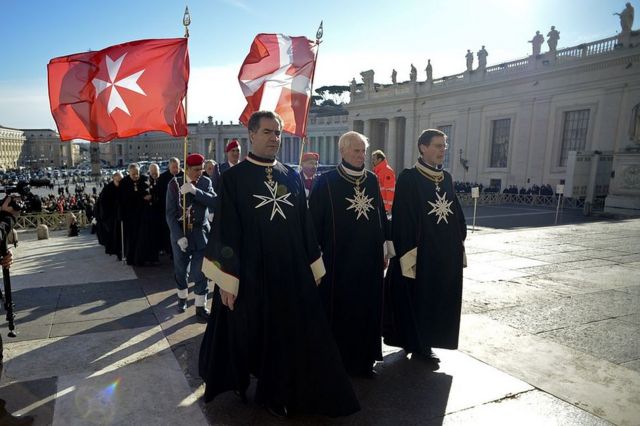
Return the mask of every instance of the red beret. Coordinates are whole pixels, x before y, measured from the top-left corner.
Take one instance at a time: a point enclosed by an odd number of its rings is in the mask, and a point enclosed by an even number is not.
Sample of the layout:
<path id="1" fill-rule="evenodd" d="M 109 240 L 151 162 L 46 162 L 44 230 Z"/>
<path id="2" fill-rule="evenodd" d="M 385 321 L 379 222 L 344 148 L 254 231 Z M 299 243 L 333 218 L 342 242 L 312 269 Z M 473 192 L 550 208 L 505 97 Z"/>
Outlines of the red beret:
<path id="1" fill-rule="evenodd" d="M 308 161 L 310 160 L 319 161 L 319 154 L 314 152 L 307 152 L 302 155 L 302 162 Z"/>
<path id="2" fill-rule="evenodd" d="M 230 151 L 235 148 L 239 148 L 239 144 L 237 139 L 233 139 L 226 145 L 225 149 L 225 153 L 229 152 Z"/>
<path id="3" fill-rule="evenodd" d="M 204 163 L 205 159 L 201 154 L 195 153 L 189 155 L 186 160 L 186 165 L 190 167 L 191 166 L 200 166 Z"/>

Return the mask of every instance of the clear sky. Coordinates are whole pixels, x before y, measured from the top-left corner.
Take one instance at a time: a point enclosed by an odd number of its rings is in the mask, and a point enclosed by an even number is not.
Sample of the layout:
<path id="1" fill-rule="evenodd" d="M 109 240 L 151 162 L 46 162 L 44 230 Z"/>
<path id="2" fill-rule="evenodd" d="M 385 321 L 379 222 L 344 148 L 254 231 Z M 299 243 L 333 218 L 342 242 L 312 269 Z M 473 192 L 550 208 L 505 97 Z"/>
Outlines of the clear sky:
<path id="1" fill-rule="evenodd" d="M 545 37 L 552 24 L 560 31 L 559 49 L 612 36 L 620 31 L 619 18 L 612 13 L 624 10 L 625 1 L 611 0 L 385 0 L 268 1 L 264 0 L 127 0 L 0 0 L 0 125 L 14 128 L 56 128 L 49 110 L 45 67 L 51 58 L 89 50 L 99 50 L 112 45 L 139 39 L 179 37 L 183 35 L 182 18 L 185 5 L 189 6 L 192 20 L 189 44 L 191 71 L 188 100 L 189 122 L 205 120 L 211 114 L 214 120 L 237 121 L 244 107 L 244 99 L 237 81 L 238 71 L 255 35 L 262 32 L 314 38 L 320 20 L 324 20 L 324 38 L 320 47 L 314 87 L 332 84 L 347 85 L 354 76 L 361 83 L 360 71 L 374 69 L 376 83 L 390 84 L 392 68 L 398 71 L 398 81 L 408 80 L 411 63 L 417 67 L 419 80 L 425 80 L 426 59 L 431 59 L 434 78 L 464 71 L 466 49 L 475 53 L 484 45 L 489 53 L 488 66 L 528 56 L 532 50 L 529 41 L 538 29 Z M 631 1 L 639 15 L 640 0 Z M 637 29 L 640 15 L 632 28 Z"/>

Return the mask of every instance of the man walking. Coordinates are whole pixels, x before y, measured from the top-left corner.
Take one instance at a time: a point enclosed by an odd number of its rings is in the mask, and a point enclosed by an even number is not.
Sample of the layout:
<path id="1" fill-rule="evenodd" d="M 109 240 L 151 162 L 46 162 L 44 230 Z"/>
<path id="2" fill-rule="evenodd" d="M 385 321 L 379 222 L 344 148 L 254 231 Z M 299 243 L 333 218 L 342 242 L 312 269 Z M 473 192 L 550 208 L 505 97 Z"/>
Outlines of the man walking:
<path id="1" fill-rule="evenodd" d="M 203 170 L 204 157 L 200 154 L 195 153 L 188 156 L 186 162 L 186 182 L 182 184 L 176 177 L 170 183 L 167 189 L 166 210 L 166 220 L 170 230 L 178 300 L 178 308 L 181 313 L 187 310 L 188 282 L 194 282 L 196 314 L 198 321 L 205 322 L 208 318 L 209 312 L 206 307 L 208 290 L 206 278 L 202 272 L 202 262 L 210 228 L 208 219 L 209 215 L 209 209 L 213 209 L 216 195 L 213 189 L 211 181 L 208 177 L 202 176 Z M 184 193 L 186 196 L 186 209 L 182 205 Z"/>
<path id="2" fill-rule="evenodd" d="M 463 212 L 455 194 L 451 175 L 442 169 L 447 146 L 445 133 L 435 129 L 429 129 L 422 132 L 418 140 L 418 149 L 421 155 L 414 167 L 403 171 L 398 178 L 393 209 L 392 235 L 397 257 L 392 260 L 387 276 L 387 282 L 390 298 L 386 308 L 384 337 L 387 345 L 402 347 L 415 358 L 436 364 L 440 361 L 431 348 L 457 349 L 458 343 L 462 298 L 463 242 L 466 237 L 466 226 Z"/>
<path id="3" fill-rule="evenodd" d="M 281 143 L 282 118 L 272 111 L 257 111 L 247 121 L 251 148 L 246 160 L 223 173 L 219 207 L 214 219 L 214 230 L 203 266 L 204 273 L 216 284 L 212 314 L 203 339 L 200 355 L 200 375 L 206 383 L 204 401 L 208 402 L 221 392 L 232 391 L 244 396 L 252 375 L 258 379 L 255 400 L 275 416 L 285 417 L 289 411 L 333 416 L 348 415 L 358 410 L 359 406 L 329 329 L 316 285 L 325 272 L 306 204 L 304 188 L 297 172 L 275 159 Z"/>

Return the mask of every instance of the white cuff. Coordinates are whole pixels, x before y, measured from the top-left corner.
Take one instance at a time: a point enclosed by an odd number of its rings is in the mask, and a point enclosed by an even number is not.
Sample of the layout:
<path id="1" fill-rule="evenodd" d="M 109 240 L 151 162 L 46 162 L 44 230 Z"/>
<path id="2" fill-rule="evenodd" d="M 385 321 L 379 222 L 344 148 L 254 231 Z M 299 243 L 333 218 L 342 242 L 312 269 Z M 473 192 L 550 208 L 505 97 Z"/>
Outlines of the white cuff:
<path id="1" fill-rule="evenodd" d="M 239 279 L 236 277 L 223 271 L 212 261 L 204 257 L 202 267 L 202 272 L 221 289 L 233 294 L 233 295 L 237 296 L 239 287 Z"/>
<path id="2" fill-rule="evenodd" d="M 313 262 L 310 266 L 314 277 L 314 280 L 317 281 L 321 278 L 326 274 L 326 270 L 321 256 L 318 259 Z"/>
<path id="3" fill-rule="evenodd" d="M 178 298 L 183 299 L 187 299 L 188 297 L 188 289 L 177 289 L 177 294 Z"/>
<path id="4" fill-rule="evenodd" d="M 207 295 L 206 293 L 203 295 L 196 295 L 195 298 L 195 306 L 197 307 L 201 307 L 206 306 L 207 300 Z"/>
<path id="5" fill-rule="evenodd" d="M 404 254 L 400 259 L 400 263 L 402 274 L 404 277 L 416 279 L 417 248 L 417 246 Z"/>
<path id="6" fill-rule="evenodd" d="M 395 247 L 394 249 L 393 241 L 389 240 L 386 240 L 383 246 L 384 252 L 384 256 L 387 260 L 396 256 Z"/>

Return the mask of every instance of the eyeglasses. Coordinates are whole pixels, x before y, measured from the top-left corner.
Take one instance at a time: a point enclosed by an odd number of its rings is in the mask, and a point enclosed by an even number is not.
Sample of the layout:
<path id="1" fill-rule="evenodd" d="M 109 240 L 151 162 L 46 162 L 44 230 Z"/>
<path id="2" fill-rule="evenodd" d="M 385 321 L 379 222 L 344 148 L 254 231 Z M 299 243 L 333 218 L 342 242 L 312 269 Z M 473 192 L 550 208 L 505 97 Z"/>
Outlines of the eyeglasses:
<path id="1" fill-rule="evenodd" d="M 447 150 L 448 148 L 448 144 L 444 143 L 446 144 L 433 144 L 434 148 L 438 149 L 439 150 Z"/>

